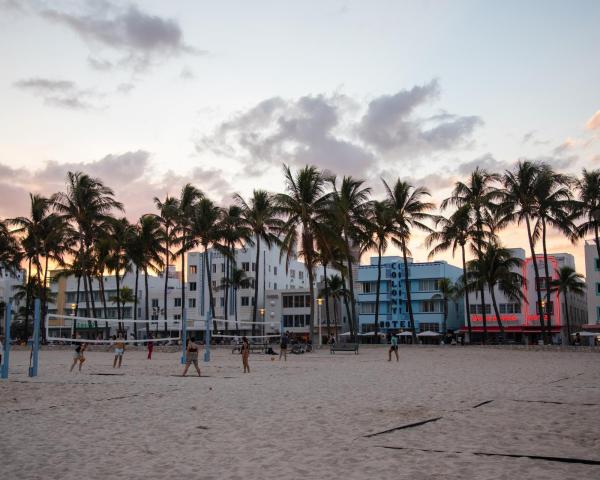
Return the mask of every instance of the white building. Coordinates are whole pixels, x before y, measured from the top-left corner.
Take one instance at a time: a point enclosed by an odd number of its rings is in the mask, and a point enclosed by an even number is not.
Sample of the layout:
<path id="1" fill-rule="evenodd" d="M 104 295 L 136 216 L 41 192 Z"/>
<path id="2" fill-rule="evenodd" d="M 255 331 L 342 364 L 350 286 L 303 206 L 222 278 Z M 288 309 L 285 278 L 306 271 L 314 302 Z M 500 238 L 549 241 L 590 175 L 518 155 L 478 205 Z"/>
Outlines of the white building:
<path id="1" fill-rule="evenodd" d="M 594 240 L 587 240 L 585 243 L 585 257 L 587 301 L 588 323 L 585 327 L 586 330 L 592 330 L 600 332 L 600 262 L 597 251 L 596 245 Z"/>
<path id="2" fill-rule="evenodd" d="M 540 317 L 540 309 L 538 305 L 535 275 L 535 268 L 531 258 L 527 258 L 524 249 L 517 248 L 511 250 L 515 256 L 523 260 L 523 266 L 519 270 L 525 279 L 524 299 L 520 301 L 508 298 L 496 287 L 495 292 L 500 318 L 508 338 L 518 342 L 534 342 L 541 338 Z M 549 305 L 546 301 L 546 287 L 550 281 L 546 279 L 543 255 L 538 255 L 537 260 L 540 277 L 540 285 L 542 296 L 542 304 L 546 324 L 550 311 L 551 330 L 553 341 L 566 343 L 566 325 L 565 321 L 566 313 L 565 298 L 557 293 L 553 293 Z M 576 330 L 587 321 L 587 315 L 586 296 L 570 293 L 567 299 L 571 329 Z M 475 335 L 479 335 L 483 330 L 483 319 L 480 292 L 471 292 L 469 296 L 471 325 Z M 566 253 L 550 253 L 548 257 L 548 266 L 550 275 L 552 279 L 558 278 L 558 271 L 564 266 L 569 266 L 575 270 L 575 263 L 573 255 Z M 490 294 L 486 288 L 485 295 L 485 304 L 487 331 L 493 335 L 499 332 L 498 322 L 494 311 Z M 465 324 L 463 331 L 467 328 Z"/>
<path id="3" fill-rule="evenodd" d="M 16 286 L 25 284 L 26 278 L 26 270 L 19 270 L 14 272 L 6 268 L 0 264 L 0 319 L 4 320 L 4 313 L 5 309 L 4 306 L 7 305 L 10 300 L 13 300 L 13 312 L 16 312 L 23 302 L 19 302 L 18 300 L 14 300 L 15 288 Z"/>

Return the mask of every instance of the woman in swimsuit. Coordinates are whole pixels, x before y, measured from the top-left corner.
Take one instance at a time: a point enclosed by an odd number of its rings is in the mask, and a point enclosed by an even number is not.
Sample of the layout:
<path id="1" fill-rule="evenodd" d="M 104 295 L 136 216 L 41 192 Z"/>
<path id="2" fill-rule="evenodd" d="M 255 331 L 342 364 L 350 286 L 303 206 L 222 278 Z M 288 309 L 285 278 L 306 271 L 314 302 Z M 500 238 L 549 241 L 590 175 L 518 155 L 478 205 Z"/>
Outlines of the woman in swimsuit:
<path id="1" fill-rule="evenodd" d="M 201 376 L 201 372 L 198 365 L 198 353 L 199 347 L 195 342 L 195 338 L 191 337 L 187 345 L 186 350 L 186 365 L 184 370 L 182 376 L 186 376 L 188 370 L 191 364 L 193 363 L 196 370 L 199 376 Z"/>
<path id="2" fill-rule="evenodd" d="M 244 336 L 242 340 L 241 351 L 242 359 L 243 363 L 244 373 L 250 373 L 249 360 L 249 343 L 247 337 Z"/>
<path id="3" fill-rule="evenodd" d="M 85 361 L 84 353 L 87 347 L 86 343 L 81 344 L 80 342 L 75 349 L 73 356 L 73 363 L 71 367 L 70 366 L 70 371 L 72 371 L 76 364 L 79 362 L 78 372 L 82 370 L 82 366 Z"/>
<path id="4" fill-rule="evenodd" d="M 122 362 L 123 356 L 125 348 L 125 344 L 122 333 L 119 333 L 115 341 L 114 347 L 115 345 L 114 351 L 115 355 L 113 363 L 113 368 L 117 368 L 117 363 L 120 369 Z"/>

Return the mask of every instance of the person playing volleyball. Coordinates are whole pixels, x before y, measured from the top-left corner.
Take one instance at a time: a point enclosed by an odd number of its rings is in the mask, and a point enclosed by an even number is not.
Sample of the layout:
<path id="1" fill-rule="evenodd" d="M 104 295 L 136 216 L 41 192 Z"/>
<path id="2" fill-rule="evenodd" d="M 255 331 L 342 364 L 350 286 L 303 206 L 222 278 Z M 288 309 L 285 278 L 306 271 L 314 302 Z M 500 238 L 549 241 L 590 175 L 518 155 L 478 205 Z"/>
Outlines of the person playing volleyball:
<path id="1" fill-rule="evenodd" d="M 122 362 L 122 360 L 125 348 L 125 344 L 123 338 L 122 332 L 119 332 L 116 339 L 112 336 L 115 341 L 115 346 L 114 351 L 115 355 L 113 363 L 113 368 L 117 368 L 117 363 L 120 369 Z"/>
<path id="2" fill-rule="evenodd" d="M 242 339 L 241 352 L 244 371 L 244 373 L 250 373 L 249 362 L 249 343 L 248 339 L 245 335 Z"/>
<path id="3" fill-rule="evenodd" d="M 81 343 L 76 346 L 73 356 L 73 363 L 70 368 L 70 371 L 72 371 L 76 364 L 79 362 L 79 364 L 78 371 L 81 372 L 82 366 L 85 361 L 84 353 L 87 347 L 86 343 L 81 344 Z"/>
<path id="4" fill-rule="evenodd" d="M 186 364 L 182 376 L 186 376 L 189 368 L 192 363 L 193 363 L 196 370 L 199 376 L 201 376 L 201 372 L 198 365 L 198 351 L 199 347 L 195 342 L 195 338 L 191 337 L 187 345 L 186 350 Z"/>

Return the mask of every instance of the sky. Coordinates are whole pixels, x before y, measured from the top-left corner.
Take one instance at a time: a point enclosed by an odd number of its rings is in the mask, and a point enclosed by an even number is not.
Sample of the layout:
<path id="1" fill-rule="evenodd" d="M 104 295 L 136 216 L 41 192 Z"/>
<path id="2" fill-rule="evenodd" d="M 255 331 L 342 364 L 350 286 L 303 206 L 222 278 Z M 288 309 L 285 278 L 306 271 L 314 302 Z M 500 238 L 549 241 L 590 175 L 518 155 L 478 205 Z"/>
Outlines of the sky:
<path id="1" fill-rule="evenodd" d="M 521 159 L 544 160 L 563 173 L 578 174 L 582 168 L 600 168 L 600 28 L 600 2 L 594 1 L 306 1 L 140 1 L 135 3 L 99 0 L 0 0 L 0 219 L 27 214 L 28 192 L 50 193 L 63 189 L 67 171 L 85 171 L 113 187 L 131 220 L 154 210 L 153 198 L 176 194 L 189 181 L 224 206 L 235 191 L 247 197 L 255 187 L 279 192 L 284 188 L 281 170 L 283 162 L 295 168 L 308 164 L 365 180 L 377 198 L 384 196 L 381 177 L 392 183 L 397 177 L 428 188 L 438 203 L 449 194 L 453 184 L 478 166 L 501 172 Z M 553 232 L 550 251 L 574 253 L 579 270 L 583 270 L 583 244 L 575 245 Z M 502 236 L 507 247 L 527 247 L 524 229 L 511 229 Z M 420 233 L 410 243 L 416 261 L 425 261 L 428 256 Z"/>

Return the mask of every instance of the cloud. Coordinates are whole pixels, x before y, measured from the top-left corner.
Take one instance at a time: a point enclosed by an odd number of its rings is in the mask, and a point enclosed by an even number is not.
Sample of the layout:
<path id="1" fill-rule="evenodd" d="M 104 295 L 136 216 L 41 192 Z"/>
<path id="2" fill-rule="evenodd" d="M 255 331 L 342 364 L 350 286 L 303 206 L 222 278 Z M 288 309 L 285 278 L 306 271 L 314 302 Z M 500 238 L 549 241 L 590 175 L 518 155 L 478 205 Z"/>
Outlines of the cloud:
<path id="1" fill-rule="evenodd" d="M 117 86 L 116 91 L 117 93 L 126 94 L 130 93 L 135 87 L 136 86 L 130 83 L 122 83 Z"/>
<path id="2" fill-rule="evenodd" d="M 183 185 L 190 182 L 196 185 L 207 194 L 218 201 L 229 203 L 233 189 L 222 170 L 199 165 L 188 172 L 180 174 L 170 171 L 161 174 L 156 172 L 151 161 L 151 154 L 143 149 L 119 154 L 110 154 L 92 162 L 72 162 L 62 163 L 55 161 L 48 161 L 41 169 L 33 170 L 22 168 L 14 168 L 0 163 L 0 191 L 4 192 L 0 197 L 0 217 L 5 218 L 28 214 L 28 192 L 34 192 L 49 195 L 58 191 L 64 191 L 67 171 L 80 171 L 102 180 L 104 184 L 114 189 L 117 199 L 124 203 L 128 217 L 132 222 L 144 213 L 154 212 L 153 196 L 163 197 L 167 194 L 178 195 Z"/>
<path id="3" fill-rule="evenodd" d="M 123 8 L 104 0 L 74 5 L 81 7 L 76 11 L 65 11 L 52 8 L 42 8 L 39 13 L 41 17 L 53 23 L 65 26 L 87 41 L 94 45 L 111 49 L 120 55 L 117 64 L 131 67 L 138 71 L 143 70 L 153 62 L 161 61 L 167 58 L 183 54 L 197 54 L 206 53 L 185 43 L 183 33 L 179 24 L 176 20 L 147 13 L 133 4 Z M 114 62 L 104 59 L 100 60 L 89 56 L 88 61 L 94 69 L 110 69 Z"/>
<path id="4" fill-rule="evenodd" d="M 598 110 L 588 121 L 586 124 L 587 129 L 594 130 L 600 130 L 600 110 Z"/>
<path id="5" fill-rule="evenodd" d="M 186 66 L 182 70 L 180 74 L 180 78 L 186 80 L 192 80 L 196 78 L 195 74 L 190 68 Z"/>
<path id="6" fill-rule="evenodd" d="M 88 56 L 87 60 L 89 65 L 94 69 L 100 71 L 109 71 L 114 68 L 114 64 L 108 60 L 91 56 Z"/>
<path id="7" fill-rule="evenodd" d="M 489 172 L 496 172 L 500 173 L 512 166 L 508 162 L 497 160 L 491 153 L 487 153 L 470 161 L 460 164 L 456 169 L 456 171 L 459 175 L 464 176 L 468 175 L 478 167 L 486 170 Z"/>
<path id="8" fill-rule="evenodd" d="M 42 98 L 46 104 L 63 108 L 83 110 L 95 108 L 95 105 L 90 101 L 102 96 L 91 89 L 82 89 L 77 86 L 75 82 L 67 80 L 56 80 L 39 77 L 28 78 L 14 82 L 13 86 L 22 90 L 32 92 L 33 94 Z"/>
<path id="9" fill-rule="evenodd" d="M 341 94 L 319 94 L 290 99 L 272 96 L 222 122 L 211 134 L 204 136 L 197 141 L 197 151 L 211 150 L 214 154 L 239 160 L 247 175 L 259 175 L 271 166 L 284 162 L 296 166 L 312 164 L 334 171 L 343 171 L 363 178 L 373 177 L 392 164 L 411 162 L 432 153 L 449 151 L 467 146 L 476 127 L 483 123 L 477 116 L 461 116 L 445 112 L 435 115 L 417 116 L 417 112 L 439 97 L 439 84 L 435 81 L 393 94 L 377 97 L 367 104 Z"/>

